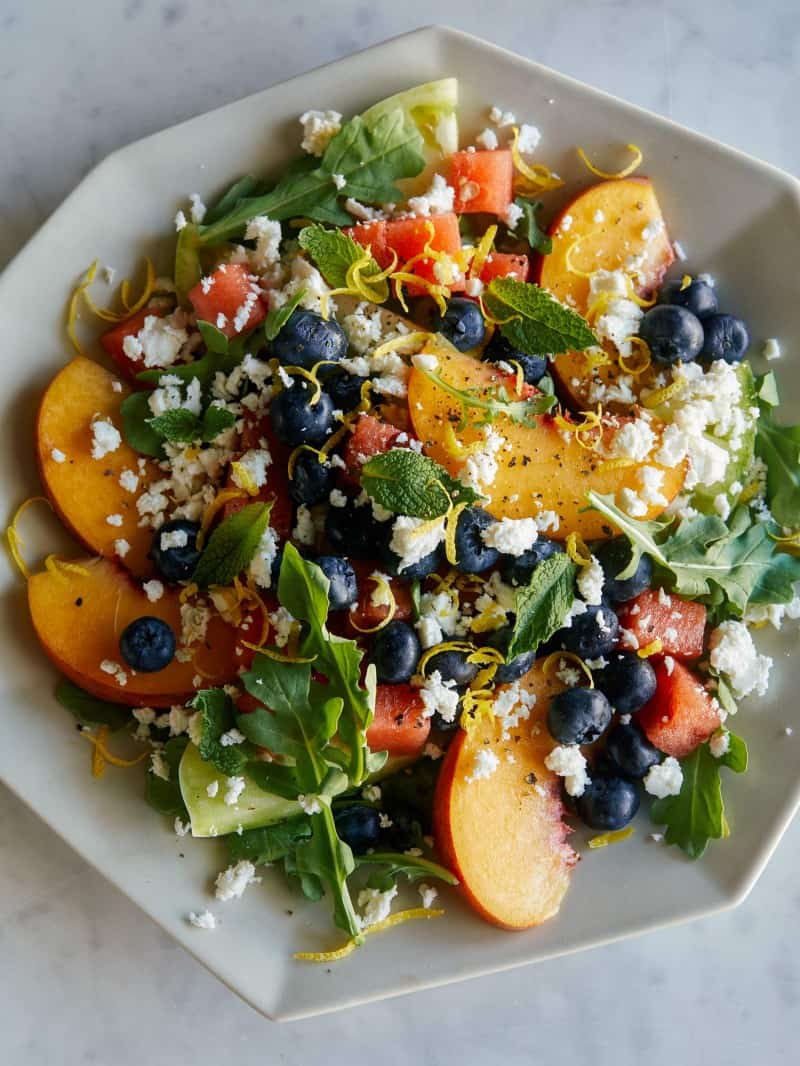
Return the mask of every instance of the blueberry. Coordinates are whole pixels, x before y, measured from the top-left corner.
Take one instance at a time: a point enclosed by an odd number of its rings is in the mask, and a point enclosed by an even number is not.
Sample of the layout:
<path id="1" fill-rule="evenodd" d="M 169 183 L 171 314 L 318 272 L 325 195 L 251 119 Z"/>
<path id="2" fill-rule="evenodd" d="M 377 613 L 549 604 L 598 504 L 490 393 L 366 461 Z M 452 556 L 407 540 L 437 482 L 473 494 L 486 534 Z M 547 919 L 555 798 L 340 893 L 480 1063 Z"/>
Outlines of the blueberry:
<path id="1" fill-rule="evenodd" d="M 320 377 L 324 377 L 326 390 L 330 395 L 334 405 L 334 409 L 338 409 L 344 412 L 350 412 L 358 405 L 361 399 L 361 389 L 368 378 L 355 376 L 342 370 L 334 370 L 329 376 L 324 374 L 324 369 L 320 372 Z"/>
<path id="2" fill-rule="evenodd" d="M 374 518 L 370 506 L 358 507 L 353 499 L 349 499 L 344 507 L 329 507 L 326 517 L 325 530 L 330 545 L 338 553 L 360 559 L 373 559 L 384 551 L 391 532 L 391 523 L 380 523 Z"/>
<path id="3" fill-rule="evenodd" d="M 119 645 L 121 656 L 132 670 L 144 673 L 150 673 L 162 670 L 173 660 L 176 648 L 176 639 L 172 628 L 160 618 L 149 616 L 143 616 L 131 622 L 123 631 L 119 640 Z"/>
<path id="4" fill-rule="evenodd" d="M 322 360 L 338 362 L 347 353 L 347 338 L 343 330 L 333 318 L 326 320 L 319 314 L 309 310 L 295 309 L 272 343 L 270 352 L 281 364 L 299 366 L 309 370 Z"/>
<path id="5" fill-rule="evenodd" d="M 654 362 L 670 366 L 678 361 L 689 362 L 695 359 L 700 353 L 703 346 L 703 326 L 698 318 L 686 308 L 668 304 L 654 306 L 646 312 L 640 323 L 639 336 L 648 344 Z"/>
<path id="6" fill-rule="evenodd" d="M 702 320 L 716 313 L 718 309 L 718 301 L 713 287 L 702 280 L 694 279 L 684 289 L 682 281 L 676 279 L 664 285 L 659 294 L 659 303 L 683 307 L 689 310 L 698 318 Z"/>
<path id="7" fill-rule="evenodd" d="M 200 528 L 198 523 L 184 519 L 176 519 L 163 524 L 155 533 L 150 552 L 150 556 L 159 572 L 167 581 L 177 582 L 189 579 L 194 571 L 201 554 L 196 545 L 196 539 Z M 169 538 L 169 534 L 186 534 L 186 544 L 162 547 L 162 537 L 165 533 Z"/>
<path id="8" fill-rule="evenodd" d="M 421 653 L 420 643 L 415 631 L 410 625 L 396 620 L 376 633 L 369 654 L 369 660 L 375 665 L 378 681 L 391 684 L 408 682 L 415 672 Z"/>
<path id="9" fill-rule="evenodd" d="M 380 825 L 379 812 L 373 808 L 359 803 L 337 809 L 334 813 L 334 820 L 337 833 L 343 842 L 349 845 L 354 854 L 359 855 L 363 854 L 378 844 L 380 836 Z"/>
<path id="10" fill-rule="evenodd" d="M 485 544 L 481 535 L 495 523 L 495 519 L 486 511 L 478 506 L 463 510 L 458 517 L 455 536 L 456 568 L 462 572 L 474 574 L 480 573 L 497 563 L 500 557 L 498 550 Z"/>
<path id="11" fill-rule="evenodd" d="M 507 684 L 517 680 L 530 670 L 535 660 L 535 651 L 520 654 L 510 661 L 499 666 L 494 675 L 494 682 L 500 684 Z M 513 628 L 509 625 L 505 625 L 489 634 L 487 640 L 488 645 L 496 648 L 506 656 Z"/>
<path id="12" fill-rule="evenodd" d="M 541 534 L 531 548 L 518 557 L 510 558 L 503 563 L 502 576 L 505 582 L 515 587 L 528 584 L 533 572 L 539 564 L 556 553 L 563 551 L 563 546 Z"/>
<path id="13" fill-rule="evenodd" d="M 656 677 L 654 669 L 649 662 L 631 651 L 614 652 L 610 657 L 607 666 L 594 674 L 595 683 L 598 689 L 604 693 L 619 713 L 634 713 L 650 701 L 656 691 Z"/>
<path id="14" fill-rule="evenodd" d="M 439 315 L 433 323 L 433 332 L 439 332 L 459 351 L 463 352 L 476 347 L 483 341 L 485 334 L 485 323 L 479 305 L 472 300 L 462 297 L 452 297 L 449 301 L 444 315 Z"/>
<path id="15" fill-rule="evenodd" d="M 603 693 L 595 689 L 580 687 L 573 687 L 556 694 L 550 702 L 547 714 L 548 729 L 552 737 L 561 744 L 569 745 L 593 743 L 610 725 L 613 715 L 612 707 Z"/>
<path id="16" fill-rule="evenodd" d="M 731 314 L 715 314 L 703 322 L 704 334 L 704 341 L 700 355 L 701 360 L 708 361 L 723 360 L 731 364 L 740 363 L 749 346 L 749 334 L 744 322 Z"/>
<path id="17" fill-rule="evenodd" d="M 592 659 L 608 655 L 614 648 L 618 642 L 620 630 L 618 619 L 612 609 L 604 604 L 599 605 L 588 605 L 584 613 L 573 617 L 569 628 L 561 630 L 559 634 L 560 642 L 565 649 L 573 652 L 584 659 Z"/>
<path id="18" fill-rule="evenodd" d="M 320 462 L 318 456 L 311 452 L 303 451 L 297 456 L 289 483 L 289 492 L 292 498 L 296 503 L 311 506 L 328 498 L 335 479 L 335 471 L 329 462 Z"/>
<path id="19" fill-rule="evenodd" d="M 639 794 L 636 785 L 624 778 L 606 773 L 594 774 L 594 776 L 582 795 L 575 800 L 575 807 L 580 818 L 590 828 L 603 831 L 613 831 L 623 828 L 634 818 L 639 806 Z"/>
<path id="20" fill-rule="evenodd" d="M 311 384 L 301 379 L 294 379 L 292 386 L 284 389 L 275 397 L 270 406 L 270 417 L 275 434 L 285 444 L 293 448 L 303 443 L 319 447 L 333 431 L 335 426 L 333 415 L 334 407 L 330 396 L 323 391 L 315 405 L 311 403 L 312 393 Z"/>
<path id="21" fill-rule="evenodd" d="M 328 599 L 331 610 L 335 611 L 347 608 L 355 604 L 358 598 L 357 578 L 354 569 L 347 559 L 332 555 L 317 557 L 316 562 L 329 581 Z"/>
<path id="22" fill-rule="evenodd" d="M 443 557 L 443 550 L 439 547 L 418 561 L 400 570 L 401 558 L 386 543 L 382 551 L 380 557 L 384 568 L 393 576 L 399 576 L 410 581 L 423 579 L 436 571 L 441 564 Z"/>
<path id="23" fill-rule="evenodd" d="M 390 807 L 387 812 L 392 824 L 381 831 L 381 839 L 385 841 L 390 851 L 404 851 L 420 844 L 422 832 L 420 823 L 407 812 Z"/>
<path id="24" fill-rule="evenodd" d="M 426 665 L 425 671 L 428 676 L 432 675 L 434 671 L 438 671 L 443 682 L 454 681 L 458 687 L 468 685 L 475 677 L 479 670 L 478 664 L 467 662 L 468 652 L 453 650 L 444 650 L 431 656 Z"/>
<path id="25" fill-rule="evenodd" d="M 595 549 L 594 553 L 603 568 L 604 576 L 603 596 L 613 603 L 625 602 L 635 597 L 650 587 L 653 570 L 652 561 L 648 555 L 642 555 L 634 573 L 625 579 L 616 577 L 625 570 L 632 558 L 632 546 L 626 537 L 618 537 L 604 542 Z"/>
<path id="26" fill-rule="evenodd" d="M 493 363 L 502 362 L 510 363 L 515 361 L 522 366 L 524 380 L 527 384 L 536 385 L 546 373 L 548 366 L 546 357 L 529 355 L 514 348 L 506 338 L 497 329 L 482 353 L 482 359 Z"/>
<path id="27" fill-rule="evenodd" d="M 660 762 L 661 756 L 659 752 L 647 739 L 639 726 L 635 724 L 618 724 L 608 733 L 605 753 L 608 760 L 615 770 L 627 777 L 638 779 L 643 778 L 651 767 Z"/>

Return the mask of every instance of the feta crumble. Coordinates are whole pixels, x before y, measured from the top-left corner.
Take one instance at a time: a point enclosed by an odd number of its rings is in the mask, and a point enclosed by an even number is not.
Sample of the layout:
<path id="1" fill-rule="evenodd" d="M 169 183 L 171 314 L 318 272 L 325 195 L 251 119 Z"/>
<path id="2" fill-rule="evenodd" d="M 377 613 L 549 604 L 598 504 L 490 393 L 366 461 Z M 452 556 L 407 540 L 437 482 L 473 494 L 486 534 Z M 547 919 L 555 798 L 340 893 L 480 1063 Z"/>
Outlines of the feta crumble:
<path id="1" fill-rule="evenodd" d="M 657 798 L 662 799 L 680 794 L 683 781 L 683 774 L 680 764 L 676 758 L 669 756 L 662 763 L 652 766 L 648 771 L 643 782 L 646 791 Z"/>
<path id="2" fill-rule="evenodd" d="M 587 762 L 579 747 L 575 745 L 555 747 L 545 759 L 545 765 L 550 771 L 563 778 L 565 789 L 569 796 L 577 797 L 582 796 L 586 788 L 591 783 L 587 770 Z"/>
<path id="3" fill-rule="evenodd" d="M 149 602 L 154 603 L 159 601 L 164 596 L 164 586 L 162 582 L 156 579 L 152 579 L 144 583 L 142 587 Z"/>
<path id="4" fill-rule="evenodd" d="M 99 460 L 118 449 L 122 443 L 122 436 L 110 420 L 95 417 L 91 424 L 92 441 L 91 450 L 91 458 Z"/>
<path id="5" fill-rule="evenodd" d="M 434 670 L 425 680 L 424 684 L 418 691 L 423 704 L 422 716 L 430 719 L 437 711 L 443 721 L 450 723 L 454 721 L 457 713 L 460 698 L 455 681 L 451 679 L 444 681 L 439 670 Z"/>
<path id="6" fill-rule="evenodd" d="M 214 930 L 217 925 L 217 921 L 215 917 L 208 909 L 199 912 L 191 911 L 187 917 L 188 922 L 194 927 L 205 930 Z"/>
<path id="7" fill-rule="evenodd" d="M 388 918 L 391 911 L 391 905 L 398 893 L 397 885 L 385 891 L 368 888 L 363 889 L 359 892 L 357 904 L 361 912 L 360 922 L 363 929 L 377 924 Z"/>
<path id="8" fill-rule="evenodd" d="M 299 120 L 303 128 L 302 150 L 310 154 L 318 157 L 322 156 L 330 141 L 341 129 L 342 114 L 333 110 L 309 110 L 300 116 Z"/>
<path id="9" fill-rule="evenodd" d="M 757 652 L 750 633 L 744 622 L 729 620 L 722 623 L 711 633 L 709 662 L 713 669 L 727 678 L 735 698 L 742 698 L 754 692 L 761 697 L 767 693 L 769 675 L 772 664 L 772 659 Z"/>
<path id="10" fill-rule="evenodd" d="M 471 773 L 464 778 L 469 783 L 473 783 L 478 780 L 490 778 L 494 773 L 499 765 L 499 757 L 488 747 L 482 747 L 475 752 Z"/>
<path id="11" fill-rule="evenodd" d="M 520 556 L 530 549 L 538 538 L 538 527 L 535 518 L 526 518 L 516 519 L 503 517 L 482 531 L 481 536 L 484 543 L 488 546 L 493 547 L 504 554 L 516 557 Z"/>
<path id="12" fill-rule="evenodd" d="M 448 184 L 443 176 L 435 173 L 429 188 L 425 194 L 415 197 L 411 197 L 408 201 L 408 209 L 415 215 L 422 217 L 429 217 L 433 215 L 449 213 L 453 211 L 455 190 Z"/>
<path id="13" fill-rule="evenodd" d="M 54 447 L 51 451 L 50 456 L 53 461 L 59 464 L 65 463 L 67 457 L 65 453 L 59 449 Z"/>
<path id="14" fill-rule="evenodd" d="M 225 902 L 242 896 L 249 884 L 261 882 L 261 878 L 255 875 L 255 866 L 248 860 L 241 860 L 235 864 L 230 866 L 219 874 L 215 881 L 215 895 L 218 900 Z"/>

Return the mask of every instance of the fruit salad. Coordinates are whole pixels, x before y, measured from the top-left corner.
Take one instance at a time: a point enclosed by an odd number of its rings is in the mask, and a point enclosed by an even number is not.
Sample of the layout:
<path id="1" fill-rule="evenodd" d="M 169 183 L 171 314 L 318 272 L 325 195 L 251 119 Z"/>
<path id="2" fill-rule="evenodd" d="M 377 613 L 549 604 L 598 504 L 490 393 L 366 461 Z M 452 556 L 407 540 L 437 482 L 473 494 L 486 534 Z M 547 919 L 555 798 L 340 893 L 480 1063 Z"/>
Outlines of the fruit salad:
<path id="1" fill-rule="evenodd" d="M 81 558 L 50 557 L 33 573 L 20 552 L 21 507 L 9 530 L 9 545 L 27 579 L 31 617 L 44 651 L 63 674 L 57 698 L 76 717 L 96 776 L 144 763 L 144 797 L 177 833 L 228 851 L 208 909 L 185 916 L 204 930 L 253 882 L 284 874 L 299 894 L 328 906 L 346 944 L 308 958 L 338 959 L 375 931 L 409 918 L 434 918 L 453 886 L 483 919 L 510 930 L 532 927 L 557 914 L 581 849 L 621 842 L 635 830 L 694 858 L 728 832 L 721 787 L 747 766 L 746 744 L 731 727 L 739 699 L 766 695 L 771 661 L 755 647 L 752 630 L 799 616 L 800 429 L 781 426 L 771 361 L 781 355 L 777 338 L 754 339 L 705 273 L 691 274 L 659 208 L 656 179 L 640 176 L 640 149 L 609 144 L 607 156 L 627 162 L 618 172 L 603 171 L 577 146 L 585 177 L 569 203 L 536 127 L 493 105 L 478 135 L 459 138 L 457 82 L 448 78 L 401 93 L 348 120 L 333 110 L 301 115 L 296 161 L 281 174 L 245 175 L 206 205 L 196 193 L 176 212 L 174 271 L 162 278 L 148 262 L 142 290 L 126 281 L 113 296 L 111 271 L 93 264 L 69 300 L 68 333 L 77 351 L 44 391 L 37 421 L 36 452 L 47 502 L 84 548 Z"/>

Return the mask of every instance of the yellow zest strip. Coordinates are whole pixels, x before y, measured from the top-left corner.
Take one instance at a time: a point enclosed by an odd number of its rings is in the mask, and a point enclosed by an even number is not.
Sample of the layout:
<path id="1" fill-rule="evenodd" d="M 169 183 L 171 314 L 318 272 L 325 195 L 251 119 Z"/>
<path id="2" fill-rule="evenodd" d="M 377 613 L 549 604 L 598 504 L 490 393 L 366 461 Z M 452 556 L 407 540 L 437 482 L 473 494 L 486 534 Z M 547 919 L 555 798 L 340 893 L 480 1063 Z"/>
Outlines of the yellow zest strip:
<path id="1" fill-rule="evenodd" d="M 240 487 L 245 492 L 251 496 L 256 496 L 260 490 L 249 470 L 239 461 L 233 461 L 231 464 L 231 472 L 235 480 Z"/>
<path id="2" fill-rule="evenodd" d="M 389 340 L 383 343 L 373 350 L 373 358 L 381 356 L 408 347 L 414 351 L 422 347 L 427 343 L 435 339 L 435 335 L 427 331 L 418 330 L 403 334 Z"/>
<path id="3" fill-rule="evenodd" d="M 649 308 L 655 306 L 657 299 L 656 295 L 648 299 L 639 295 L 636 291 L 631 277 L 626 274 L 625 278 L 627 286 L 627 298 L 642 308 Z"/>
<path id="4" fill-rule="evenodd" d="M 472 683 L 470 688 L 477 692 L 486 692 L 494 695 L 489 687 L 492 683 L 497 670 L 501 664 L 496 662 L 492 662 L 479 671 Z"/>
<path id="5" fill-rule="evenodd" d="M 691 285 L 692 279 L 690 275 L 684 274 L 681 279 L 680 291 L 684 291 Z"/>
<path id="6" fill-rule="evenodd" d="M 629 458 L 619 457 L 614 459 L 606 460 L 598 466 L 598 472 L 608 472 L 613 470 L 629 468 L 637 465 L 637 461 Z"/>
<path id="7" fill-rule="evenodd" d="M 626 363 L 624 355 L 620 354 L 618 358 L 619 365 L 625 372 L 634 376 L 639 376 L 651 367 L 652 361 L 651 353 L 647 342 L 642 338 L 638 336 L 630 336 L 625 338 L 625 341 L 630 342 L 634 348 L 639 350 L 643 360 L 642 366 L 629 367 Z"/>
<path id="8" fill-rule="evenodd" d="M 492 632 L 506 623 L 506 612 L 498 603 L 494 603 L 472 619 L 470 623 L 470 632 L 478 634 Z"/>
<path id="9" fill-rule="evenodd" d="M 582 237 L 578 237 L 572 241 L 566 251 L 564 260 L 567 270 L 571 273 L 586 279 L 590 278 L 592 272 L 588 272 L 581 270 L 574 265 L 572 258 L 576 248 L 591 234 L 587 234 Z"/>
<path id="10" fill-rule="evenodd" d="M 514 126 L 511 147 L 512 160 L 516 169 L 529 184 L 539 191 L 546 191 L 564 186 L 564 181 L 556 176 L 545 166 L 541 164 L 530 165 L 523 158 L 518 146 L 519 138 L 519 127 Z"/>
<path id="11" fill-rule="evenodd" d="M 506 319 L 499 319 L 493 316 L 486 306 L 483 297 L 483 292 L 478 297 L 478 302 L 483 316 L 486 322 L 493 326 L 501 326 L 508 323 L 519 320 L 523 317 L 519 313 L 510 314 Z"/>
<path id="12" fill-rule="evenodd" d="M 621 842 L 632 836 L 635 830 L 632 825 L 620 830 L 603 833 L 595 836 L 589 839 L 588 844 L 589 848 L 594 850 L 598 849 Z"/>
<path id="13" fill-rule="evenodd" d="M 374 287 L 385 283 L 396 267 L 398 260 L 396 252 L 392 251 L 393 260 L 390 267 L 376 274 L 364 276 L 363 272 L 375 262 L 371 254 L 371 249 L 367 248 L 364 255 L 349 266 L 345 278 L 345 285 L 322 293 L 320 297 L 321 314 L 324 319 L 329 319 L 329 299 L 338 295 L 353 296 L 371 303 L 380 304 L 385 302 L 389 295 L 388 284 L 383 284 L 381 288 Z"/>
<path id="14" fill-rule="evenodd" d="M 454 260 L 449 254 L 441 250 L 434 249 L 431 244 L 436 235 L 435 227 L 429 219 L 425 224 L 427 236 L 426 242 L 421 252 L 413 256 L 404 263 L 404 272 L 409 273 L 415 264 L 426 260 L 432 260 L 434 264 L 434 276 L 449 288 L 457 278 L 459 272 L 457 266 L 454 270 Z M 437 264 L 446 269 L 446 282 L 435 269 Z"/>
<path id="15" fill-rule="evenodd" d="M 54 554 L 50 554 L 45 558 L 44 563 L 45 569 L 50 573 L 60 578 L 65 578 L 67 573 L 73 573 L 84 577 L 88 576 L 89 572 L 86 568 L 77 564 L 62 560 Z"/>
<path id="16" fill-rule="evenodd" d="M 100 735 L 105 727 L 101 727 L 97 737 L 84 730 L 78 734 L 96 747 L 95 748 L 99 750 L 103 760 L 113 766 L 120 768 L 130 768 L 137 765 L 149 757 L 151 751 L 145 751 L 133 759 L 123 759 L 115 755 L 109 751 Z"/>
<path id="17" fill-rule="evenodd" d="M 587 411 L 581 412 L 584 417 L 583 422 L 570 422 L 563 415 L 559 414 L 554 417 L 554 421 L 560 430 L 574 434 L 578 443 L 588 450 L 595 450 L 599 447 L 602 437 L 602 405 L 598 404 L 597 412 Z M 599 430 L 599 434 L 591 440 L 585 442 L 581 436 L 585 433 L 590 433 L 595 430 Z"/>
<path id="18" fill-rule="evenodd" d="M 472 257 L 469 269 L 469 278 L 479 278 L 482 270 L 488 257 L 491 252 L 498 229 L 497 225 L 491 225 L 483 235 Z"/>
<path id="19" fill-rule="evenodd" d="M 475 649 L 467 655 L 468 662 L 480 665 L 487 664 L 501 665 L 505 661 L 503 655 L 498 649 L 491 647 L 483 647 Z"/>
<path id="20" fill-rule="evenodd" d="M 428 281 L 415 274 L 399 271 L 392 275 L 392 279 L 396 284 L 396 295 L 405 313 L 410 313 L 405 297 L 403 286 L 407 284 L 418 286 L 428 293 L 435 301 L 441 314 L 444 315 L 447 309 L 446 296 L 450 294 L 446 287 Z"/>
<path id="21" fill-rule="evenodd" d="M 464 641 L 448 641 L 434 646 L 425 651 L 421 657 L 417 667 L 417 671 L 420 675 L 425 676 L 425 670 L 430 659 L 441 652 L 446 651 L 463 651 L 471 654 L 477 650 L 474 644 Z"/>
<path id="22" fill-rule="evenodd" d="M 82 279 L 74 289 L 68 302 L 67 311 L 67 334 L 74 348 L 78 355 L 85 355 L 77 336 L 75 328 L 78 315 L 79 304 L 81 297 L 92 283 L 97 271 L 98 260 L 96 258 L 86 271 Z"/>
<path id="23" fill-rule="evenodd" d="M 663 648 L 663 644 L 660 638 L 657 638 L 645 646 L 638 649 L 637 652 L 638 657 L 645 659 L 661 652 Z"/>
<path id="24" fill-rule="evenodd" d="M 630 142 L 626 147 L 634 156 L 633 160 L 624 168 L 616 172 L 610 172 L 604 171 L 596 167 L 589 159 L 582 147 L 577 147 L 577 152 L 579 157 L 584 164 L 594 175 L 603 179 L 610 180 L 618 179 L 626 177 L 633 173 L 640 165 L 643 159 L 642 153 L 638 146 Z"/>
<path id="25" fill-rule="evenodd" d="M 592 555 L 579 533 L 575 532 L 571 532 L 566 539 L 565 546 L 566 552 L 572 561 L 580 566 L 587 566 L 591 564 L 592 560 Z"/>
<path id="26" fill-rule="evenodd" d="M 515 368 L 515 391 L 516 395 L 521 397 L 523 393 L 523 388 L 525 384 L 524 375 L 524 369 L 520 363 L 516 360 L 510 361 L 510 365 Z"/>
<path id="27" fill-rule="evenodd" d="M 587 368 L 590 372 L 601 366 L 607 365 L 611 365 L 611 360 L 607 354 L 602 348 L 596 347 L 592 347 L 581 353 L 586 361 Z"/>
<path id="28" fill-rule="evenodd" d="M 565 660 L 575 664 L 585 674 L 590 688 L 594 688 L 594 681 L 592 673 L 590 669 L 582 658 L 576 654 L 571 652 L 564 651 L 562 652 L 554 652 L 547 656 L 543 663 L 542 667 L 543 671 L 548 678 L 556 675 L 561 662 Z"/>
<path id="29" fill-rule="evenodd" d="M 464 459 L 482 449 L 482 441 L 476 441 L 469 445 L 465 445 L 456 438 L 452 424 L 448 421 L 445 426 L 443 445 L 448 454 L 455 458 Z"/>
<path id="30" fill-rule="evenodd" d="M 227 489 L 220 492 L 211 504 L 207 507 L 202 520 L 201 527 L 197 535 L 196 544 L 198 549 L 202 549 L 207 532 L 215 518 L 228 502 L 239 499 L 249 499 L 248 494 L 240 489 Z"/>
<path id="31" fill-rule="evenodd" d="M 314 368 L 310 371 L 302 367 L 289 365 L 284 367 L 284 372 L 290 375 L 302 377 L 312 384 L 314 389 L 312 396 L 309 402 L 309 406 L 315 406 L 321 397 L 322 387 L 316 376 L 317 367 L 328 361 L 323 361 L 314 366 Z"/>
<path id="32" fill-rule="evenodd" d="M 759 494 L 762 487 L 761 483 L 756 479 L 747 484 L 739 495 L 739 502 L 743 503 L 747 503 Z"/>
<path id="33" fill-rule="evenodd" d="M 101 320 L 111 323 L 121 322 L 142 310 L 152 295 L 155 287 L 155 271 L 150 258 L 145 258 L 146 272 L 145 282 L 140 296 L 131 304 L 130 299 L 130 290 L 131 282 L 127 279 L 123 280 L 120 287 L 120 294 L 123 307 L 122 311 L 116 312 L 106 308 L 99 308 L 94 302 L 89 294 L 88 287 L 82 291 L 87 307 Z"/>
<path id="34" fill-rule="evenodd" d="M 456 536 L 458 520 L 461 513 L 469 506 L 467 502 L 462 502 L 451 506 L 446 516 L 445 531 L 445 553 L 447 561 L 452 565 L 455 565 L 457 561 L 456 544 Z"/>
<path id="35" fill-rule="evenodd" d="M 768 536 L 781 548 L 785 550 L 800 548 L 800 530 L 787 535 L 776 535 L 768 531 Z"/>
<path id="36" fill-rule="evenodd" d="M 649 409 L 653 409 L 670 400 L 681 393 L 686 389 L 688 383 L 686 379 L 682 377 L 668 385 L 651 393 L 641 401 L 644 407 Z"/>
<path id="37" fill-rule="evenodd" d="M 199 589 L 196 583 L 191 582 L 184 586 L 179 595 L 179 600 L 182 604 L 188 601 L 192 596 L 196 595 Z"/>
<path id="38" fill-rule="evenodd" d="M 258 591 L 254 588 L 252 583 L 249 582 L 246 590 L 248 599 L 261 609 L 262 627 L 258 643 L 260 649 L 266 642 L 269 635 L 269 629 L 270 625 L 269 618 L 269 613 L 267 607 Z"/>
<path id="39" fill-rule="evenodd" d="M 294 478 L 294 473 L 295 467 L 301 453 L 307 451 L 316 455 L 320 464 L 323 465 L 327 460 L 327 456 L 320 450 L 306 444 L 301 444 L 292 451 L 287 464 L 287 472 L 290 479 Z"/>
<path id="40" fill-rule="evenodd" d="M 386 580 L 384 576 L 378 573 L 374 573 L 369 576 L 368 580 L 373 581 L 376 586 L 376 590 L 382 590 L 387 593 L 390 601 L 386 616 L 373 626 L 367 627 L 362 627 L 356 624 L 352 616 L 349 619 L 350 625 L 359 632 L 364 634 L 376 632 L 388 625 L 395 616 L 397 609 L 397 605 L 393 590 L 390 583 Z"/>
<path id="41" fill-rule="evenodd" d="M 109 733 L 109 729 L 107 725 L 103 725 L 99 727 L 97 734 L 97 743 L 93 746 L 91 772 L 93 777 L 98 778 L 102 776 L 105 770 L 105 760 L 102 753 L 108 739 Z"/>
<path id="42" fill-rule="evenodd" d="M 6 531 L 6 538 L 11 556 L 15 564 L 24 578 L 28 580 L 31 574 L 20 551 L 25 542 L 17 528 L 17 524 L 22 515 L 29 506 L 36 502 L 44 502 L 52 511 L 52 506 L 47 498 L 43 496 L 33 496 L 23 501 L 16 510 Z"/>
<path id="43" fill-rule="evenodd" d="M 419 907 L 405 910 L 392 915 L 382 921 L 363 929 L 359 936 L 349 940 L 341 948 L 327 952 L 298 952 L 293 956 L 296 960 L 320 963 L 337 961 L 348 956 L 362 943 L 364 938 L 373 934 L 382 932 L 410 920 L 424 920 L 436 918 L 443 916 L 445 912 L 441 909 L 428 909 Z"/>

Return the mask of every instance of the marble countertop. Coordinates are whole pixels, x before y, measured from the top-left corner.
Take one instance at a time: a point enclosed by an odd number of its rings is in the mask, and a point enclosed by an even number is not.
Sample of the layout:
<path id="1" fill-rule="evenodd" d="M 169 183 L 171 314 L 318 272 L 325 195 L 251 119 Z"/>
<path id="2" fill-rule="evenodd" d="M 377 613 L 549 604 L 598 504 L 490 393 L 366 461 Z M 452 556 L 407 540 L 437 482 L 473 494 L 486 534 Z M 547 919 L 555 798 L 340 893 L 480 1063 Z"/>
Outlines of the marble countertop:
<path id="1" fill-rule="evenodd" d="M 795 1022 L 800 1008 L 800 963 L 791 941 L 800 921 L 800 824 L 794 824 L 750 898 L 736 912 L 511 973 L 284 1027 L 268 1023 L 237 999 L 74 854 L 24 806 L 0 786 L 0 1060 L 14 1066 L 138 1065 L 202 1061 L 336 1066 L 356 1060 L 431 1066 L 461 1062 L 515 1066 L 534 1061 L 622 1066 L 637 1063 L 778 1064 L 796 1058 Z M 758 5 L 711 0 L 702 5 L 688 0 L 500 0 L 470 15 L 463 3 L 406 1 L 389 10 L 362 0 L 285 4 L 251 0 L 85 0 L 78 6 L 51 0 L 0 0 L 0 139 L 0 268 L 86 172 L 111 150 L 148 133 L 403 31 L 437 20 L 476 33 L 705 132 L 796 173 L 800 172 L 796 95 L 800 48 L 800 11 L 795 0 L 764 0 Z"/>

